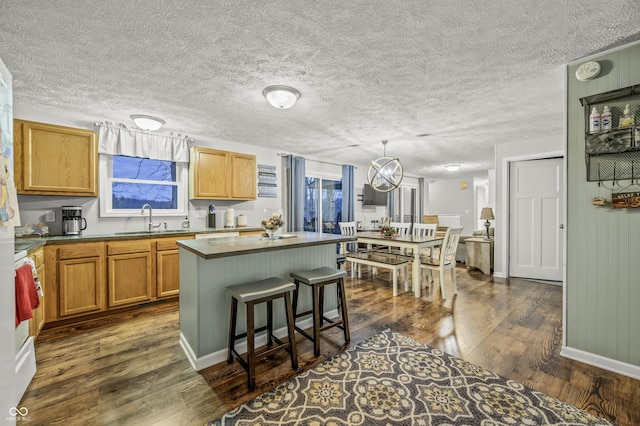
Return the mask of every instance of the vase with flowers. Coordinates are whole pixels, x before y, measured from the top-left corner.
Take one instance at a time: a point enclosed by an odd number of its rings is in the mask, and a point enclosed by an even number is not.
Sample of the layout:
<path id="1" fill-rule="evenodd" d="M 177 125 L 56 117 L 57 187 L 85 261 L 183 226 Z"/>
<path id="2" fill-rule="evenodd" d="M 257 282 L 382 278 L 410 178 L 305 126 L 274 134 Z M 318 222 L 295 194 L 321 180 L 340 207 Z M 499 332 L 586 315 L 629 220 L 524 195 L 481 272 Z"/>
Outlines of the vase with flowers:
<path id="1" fill-rule="evenodd" d="M 382 222 L 382 226 L 380 228 L 380 234 L 385 237 L 390 238 L 397 234 L 397 230 L 395 228 L 391 227 L 391 218 L 383 218 Z"/>
<path id="2" fill-rule="evenodd" d="M 284 225 L 283 214 L 282 209 L 265 209 L 262 216 L 261 225 L 267 235 L 268 240 L 273 240 L 277 239 L 276 232 Z"/>

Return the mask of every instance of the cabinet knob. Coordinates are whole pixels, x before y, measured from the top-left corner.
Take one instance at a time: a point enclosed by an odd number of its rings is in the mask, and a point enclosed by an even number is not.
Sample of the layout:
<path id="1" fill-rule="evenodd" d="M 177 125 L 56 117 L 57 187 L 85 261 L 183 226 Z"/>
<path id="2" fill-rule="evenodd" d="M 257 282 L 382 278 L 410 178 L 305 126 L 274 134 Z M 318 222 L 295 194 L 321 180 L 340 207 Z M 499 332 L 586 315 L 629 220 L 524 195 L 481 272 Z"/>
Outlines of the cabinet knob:
<path id="1" fill-rule="evenodd" d="M 564 229 L 564 225 L 562 224 L 560 224 L 559 227 L 560 229 Z"/>

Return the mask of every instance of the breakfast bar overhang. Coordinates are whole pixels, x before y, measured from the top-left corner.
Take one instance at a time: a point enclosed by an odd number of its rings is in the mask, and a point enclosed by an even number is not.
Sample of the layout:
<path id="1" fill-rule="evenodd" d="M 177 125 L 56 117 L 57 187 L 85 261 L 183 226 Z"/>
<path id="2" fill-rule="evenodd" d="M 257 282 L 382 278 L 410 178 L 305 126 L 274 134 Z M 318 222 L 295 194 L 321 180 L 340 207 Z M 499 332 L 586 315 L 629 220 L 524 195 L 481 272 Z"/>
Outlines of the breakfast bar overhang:
<path id="1" fill-rule="evenodd" d="M 275 240 L 265 240 L 256 235 L 240 237 L 186 240 L 178 241 L 180 270 L 180 343 L 195 370 L 200 370 L 226 360 L 230 304 L 230 298 L 226 292 L 226 287 L 270 277 L 279 277 L 290 280 L 289 273 L 325 266 L 336 267 L 337 244 L 356 241 L 356 236 L 348 236 L 307 232 L 294 232 Z M 274 303 L 274 330 L 285 330 L 284 311 L 282 304 Z M 329 291 L 325 298 L 325 311 L 330 317 L 337 307 L 335 292 Z M 299 310 L 311 309 L 311 296 L 301 287 Z M 245 330 L 244 306 L 238 314 L 238 330 Z M 258 306 L 256 318 L 264 318 L 263 306 Z M 311 321 L 303 317 L 302 323 Z"/>

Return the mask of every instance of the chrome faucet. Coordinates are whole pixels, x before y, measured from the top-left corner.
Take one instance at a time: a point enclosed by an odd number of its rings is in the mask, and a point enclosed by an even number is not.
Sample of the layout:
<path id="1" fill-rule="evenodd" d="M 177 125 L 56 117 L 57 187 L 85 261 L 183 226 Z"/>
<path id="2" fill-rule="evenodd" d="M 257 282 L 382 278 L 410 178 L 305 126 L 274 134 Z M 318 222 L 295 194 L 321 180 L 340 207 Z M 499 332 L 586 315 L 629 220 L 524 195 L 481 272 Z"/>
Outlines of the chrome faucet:
<path id="1" fill-rule="evenodd" d="M 144 215 L 145 208 L 149 210 L 149 216 L 148 231 L 150 232 L 157 228 L 161 226 L 161 222 L 155 223 L 153 223 L 152 216 L 152 207 L 147 203 L 146 203 L 142 206 L 140 215 Z"/>

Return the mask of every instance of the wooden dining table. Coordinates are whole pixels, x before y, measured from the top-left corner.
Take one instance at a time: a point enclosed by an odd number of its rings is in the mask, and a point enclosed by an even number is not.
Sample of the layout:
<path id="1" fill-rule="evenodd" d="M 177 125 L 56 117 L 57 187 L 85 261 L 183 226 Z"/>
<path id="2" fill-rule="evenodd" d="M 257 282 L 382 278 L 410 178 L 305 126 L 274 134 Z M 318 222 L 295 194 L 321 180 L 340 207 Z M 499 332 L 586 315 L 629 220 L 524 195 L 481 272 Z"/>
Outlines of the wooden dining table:
<path id="1" fill-rule="evenodd" d="M 395 235 L 391 237 L 386 237 L 378 232 L 357 232 L 357 239 L 358 243 L 363 243 L 369 245 L 377 245 L 409 249 L 413 250 L 412 275 L 412 281 L 415 297 L 420 297 L 421 290 L 420 283 L 420 252 L 424 249 L 441 245 L 444 238 L 441 236 L 429 237 L 431 236 Z"/>

